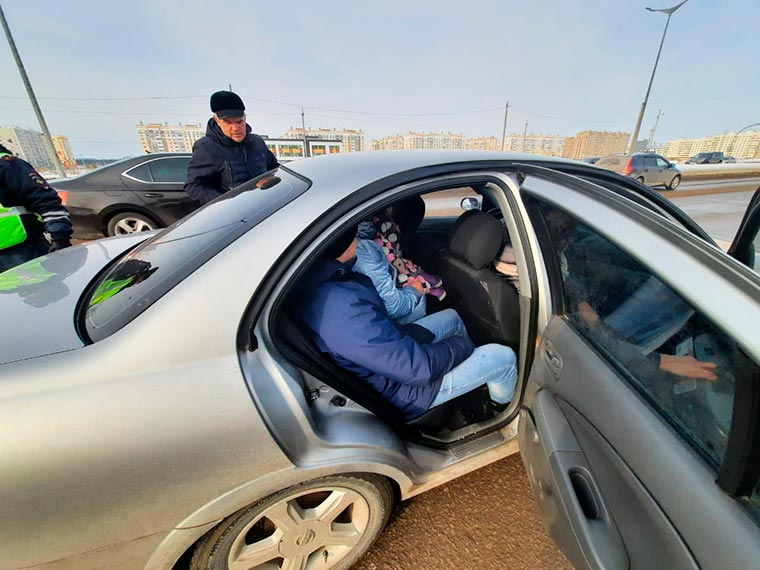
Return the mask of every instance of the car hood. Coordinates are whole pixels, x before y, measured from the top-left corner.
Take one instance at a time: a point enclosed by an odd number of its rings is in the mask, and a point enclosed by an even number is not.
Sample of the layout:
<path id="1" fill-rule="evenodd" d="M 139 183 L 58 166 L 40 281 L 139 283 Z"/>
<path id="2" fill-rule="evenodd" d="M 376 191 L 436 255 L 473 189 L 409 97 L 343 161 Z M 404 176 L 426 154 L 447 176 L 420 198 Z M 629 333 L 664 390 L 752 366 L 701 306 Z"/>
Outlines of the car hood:
<path id="1" fill-rule="evenodd" d="M 71 247 L 31 261 L 0 274 L 0 312 L 3 316 L 4 330 L 3 341 L 0 345 L 0 364 L 80 348 L 85 344 L 76 332 L 74 317 L 77 303 L 88 284 L 102 268 L 125 251 L 145 240 L 156 232 L 145 232 L 127 236 L 99 240 Z"/>

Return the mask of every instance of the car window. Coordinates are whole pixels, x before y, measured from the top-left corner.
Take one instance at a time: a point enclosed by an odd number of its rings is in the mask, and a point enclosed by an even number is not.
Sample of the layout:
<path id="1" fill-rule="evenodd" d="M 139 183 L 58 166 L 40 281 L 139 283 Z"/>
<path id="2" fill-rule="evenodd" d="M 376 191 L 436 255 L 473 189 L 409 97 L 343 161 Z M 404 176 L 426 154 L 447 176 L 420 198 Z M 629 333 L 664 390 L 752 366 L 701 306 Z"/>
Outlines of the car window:
<path id="1" fill-rule="evenodd" d="M 176 183 L 180 184 L 184 183 L 187 177 L 187 170 L 191 157 L 172 157 L 153 160 L 148 163 L 154 182 L 165 183 Z"/>
<path id="2" fill-rule="evenodd" d="M 124 173 L 125 175 L 143 182 L 153 182 L 153 177 L 147 162 L 130 169 Z"/>
<path id="3" fill-rule="evenodd" d="M 78 319 L 80 333 L 85 339 L 95 342 L 107 337 L 129 323 L 163 295 L 232 242 L 308 189 L 311 183 L 281 167 L 253 179 L 191 214 L 180 223 L 154 236 L 123 257 L 91 285 L 85 294 Z"/>
<path id="4" fill-rule="evenodd" d="M 669 164 L 665 159 L 658 157 L 655 159 L 658 167 L 661 168 L 667 168 Z"/>
<path id="5" fill-rule="evenodd" d="M 551 257 L 555 259 L 562 286 L 562 306 L 556 310 L 601 354 L 681 437 L 716 468 L 723 460 L 732 419 L 734 387 L 737 378 L 759 372 L 757 365 L 748 358 L 732 339 L 639 262 L 618 246 L 561 210 L 543 203 L 541 208 L 550 238 Z"/>
<path id="6" fill-rule="evenodd" d="M 655 158 L 655 157 L 648 156 L 643 158 L 643 163 L 644 167 L 657 167 L 657 162 Z"/>

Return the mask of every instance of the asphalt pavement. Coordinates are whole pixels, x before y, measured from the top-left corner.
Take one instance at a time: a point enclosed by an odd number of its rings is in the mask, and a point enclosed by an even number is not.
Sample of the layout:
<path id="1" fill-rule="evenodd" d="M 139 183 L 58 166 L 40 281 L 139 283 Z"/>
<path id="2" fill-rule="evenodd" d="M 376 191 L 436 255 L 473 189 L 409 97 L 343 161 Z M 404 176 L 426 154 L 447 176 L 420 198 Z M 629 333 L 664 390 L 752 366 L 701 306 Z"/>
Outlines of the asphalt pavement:
<path id="1" fill-rule="evenodd" d="M 498 569 L 521 570 L 569 570 L 573 568 L 548 536 L 535 511 L 528 480 L 518 453 L 402 503 L 393 514 L 386 529 L 372 548 L 353 568 L 357 570 L 494 570 Z"/>

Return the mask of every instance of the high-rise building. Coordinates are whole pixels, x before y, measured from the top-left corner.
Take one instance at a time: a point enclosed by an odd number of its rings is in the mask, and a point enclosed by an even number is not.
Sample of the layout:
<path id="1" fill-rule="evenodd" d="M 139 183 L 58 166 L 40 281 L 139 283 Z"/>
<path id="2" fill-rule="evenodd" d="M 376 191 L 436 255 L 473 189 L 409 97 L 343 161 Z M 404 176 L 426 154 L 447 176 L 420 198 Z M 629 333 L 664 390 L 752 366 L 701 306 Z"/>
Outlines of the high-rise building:
<path id="1" fill-rule="evenodd" d="M 371 144 L 373 150 L 390 150 L 413 149 L 462 149 L 464 138 L 462 134 L 446 133 L 433 133 L 409 132 L 408 134 L 400 135 L 396 135 L 377 140 L 373 140 Z"/>
<path id="2" fill-rule="evenodd" d="M 490 136 L 492 137 L 484 137 L 465 139 L 463 143 L 463 149 L 474 150 L 497 151 L 501 150 L 501 145 L 496 137 Z"/>
<path id="3" fill-rule="evenodd" d="M 504 150 L 511 152 L 522 152 L 548 156 L 562 156 L 564 146 L 565 138 L 558 135 L 526 134 L 526 135 L 515 133 L 504 138 Z"/>
<path id="4" fill-rule="evenodd" d="M 52 156 L 46 144 L 42 133 L 37 131 L 13 126 L 14 127 L 0 127 L 0 143 L 1 143 L 23 159 L 39 170 L 46 169 L 52 169 L 54 166 Z"/>
<path id="5" fill-rule="evenodd" d="M 344 129 L 328 129 L 318 128 L 316 129 L 306 129 L 306 134 L 307 140 L 322 140 L 337 141 L 342 143 L 342 152 L 356 152 L 365 150 L 365 146 L 364 131 L 360 130 Z M 296 128 L 290 127 L 288 131 L 281 136 L 282 139 L 303 140 L 304 128 Z"/>
<path id="6" fill-rule="evenodd" d="M 623 132 L 591 131 L 580 131 L 573 137 L 568 137 L 565 141 L 563 150 L 561 156 L 573 159 L 580 159 L 588 157 L 599 157 L 611 154 L 622 153 L 626 151 L 630 134 Z"/>
<path id="7" fill-rule="evenodd" d="M 145 124 L 141 121 L 136 127 L 142 149 L 146 153 L 173 152 L 192 152 L 192 147 L 195 141 L 205 135 L 205 128 L 200 125 L 185 125 L 171 126 L 167 123 L 161 124 L 155 123 Z"/>
<path id="8" fill-rule="evenodd" d="M 69 143 L 68 137 L 60 135 L 55 135 L 51 137 L 60 162 L 65 169 L 75 168 L 77 165 L 73 152 Z"/>
<path id="9" fill-rule="evenodd" d="M 684 160 L 702 152 L 722 151 L 727 155 L 740 159 L 760 158 L 760 131 L 747 131 L 742 133 L 730 132 L 712 136 L 686 139 L 677 139 L 666 142 L 665 156 L 672 160 Z"/>

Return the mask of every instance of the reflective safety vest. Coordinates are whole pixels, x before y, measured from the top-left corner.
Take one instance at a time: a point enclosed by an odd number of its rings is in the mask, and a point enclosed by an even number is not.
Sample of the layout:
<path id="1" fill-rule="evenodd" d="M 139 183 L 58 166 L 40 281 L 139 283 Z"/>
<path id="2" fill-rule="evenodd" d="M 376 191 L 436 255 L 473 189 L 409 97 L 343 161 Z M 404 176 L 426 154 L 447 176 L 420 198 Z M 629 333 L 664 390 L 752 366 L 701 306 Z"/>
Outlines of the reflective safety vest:
<path id="1" fill-rule="evenodd" d="M 26 214 L 32 214 L 29 210 L 22 206 L 10 207 L 3 207 L 0 203 L 0 250 L 19 244 L 25 241 L 27 237 L 26 230 L 20 216 Z"/>
<path id="2" fill-rule="evenodd" d="M 0 250 L 19 244 L 25 241 L 27 237 L 26 229 L 21 219 L 21 215 L 32 213 L 23 207 L 4 207 L 0 203 Z M 0 157 L 5 156 L 10 156 L 6 153 L 0 153 Z"/>
<path id="3" fill-rule="evenodd" d="M 9 270 L 0 274 L 0 292 L 8 292 L 24 286 L 39 284 L 48 280 L 57 274 L 45 269 L 42 265 L 43 258 L 38 258 Z"/>
<path id="4" fill-rule="evenodd" d="M 133 282 L 135 278 L 133 275 L 124 279 L 118 280 L 105 280 L 98 286 L 91 299 L 89 306 L 92 307 L 102 302 L 116 294 L 128 286 Z"/>

